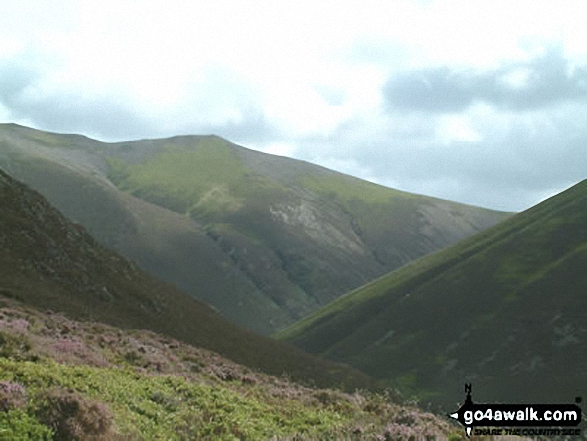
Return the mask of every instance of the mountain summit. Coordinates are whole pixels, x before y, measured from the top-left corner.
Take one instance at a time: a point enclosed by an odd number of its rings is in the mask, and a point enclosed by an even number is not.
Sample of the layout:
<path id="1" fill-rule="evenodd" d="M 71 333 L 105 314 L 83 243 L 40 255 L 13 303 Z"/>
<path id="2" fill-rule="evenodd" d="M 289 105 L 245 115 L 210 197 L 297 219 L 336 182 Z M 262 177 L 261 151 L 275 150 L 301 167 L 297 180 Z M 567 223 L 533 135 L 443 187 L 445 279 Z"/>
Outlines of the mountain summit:
<path id="1" fill-rule="evenodd" d="M 0 125 L 0 166 L 41 193 L 65 215 L 84 226 L 101 243 L 136 261 L 144 269 L 217 308 L 225 317 L 261 333 L 274 332 L 313 312 L 341 295 L 413 260 L 486 228 L 505 218 L 507 214 L 390 189 L 301 161 L 262 153 L 238 146 L 216 136 L 181 136 L 165 139 L 112 143 L 103 143 L 78 135 L 64 135 L 44 132 L 12 124 Z"/>

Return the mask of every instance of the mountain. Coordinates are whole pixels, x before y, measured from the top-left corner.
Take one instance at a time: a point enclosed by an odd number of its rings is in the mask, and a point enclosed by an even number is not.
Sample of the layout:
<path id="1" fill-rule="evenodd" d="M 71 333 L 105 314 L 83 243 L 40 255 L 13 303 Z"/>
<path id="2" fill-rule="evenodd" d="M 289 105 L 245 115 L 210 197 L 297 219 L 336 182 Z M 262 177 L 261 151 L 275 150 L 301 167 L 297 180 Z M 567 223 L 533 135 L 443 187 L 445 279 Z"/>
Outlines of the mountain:
<path id="1" fill-rule="evenodd" d="M 265 154 L 241 147 L 215 136 L 181 136 L 165 139 L 112 143 L 103 143 L 78 135 L 64 135 L 44 132 L 12 124 L 0 125 L 0 166 L 41 193 L 69 218 L 82 225 L 103 244 L 134 260 L 144 269 L 213 306 L 226 317 L 257 332 L 270 333 L 285 327 L 325 305 L 339 296 L 413 260 L 486 228 L 505 218 L 508 214 L 393 190 L 301 161 Z"/>
<path id="2" fill-rule="evenodd" d="M 368 440 L 376 437 L 417 436 L 457 437 L 457 428 L 445 419 L 390 400 L 390 395 L 353 391 L 376 385 L 373 381 L 353 369 L 325 361 L 233 325 L 210 308 L 145 273 L 126 260 L 102 247 L 80 226 L 69 222 L 41 196 L 0 170 L 0 430 L 2 439 L 108 440 L 153 439 L 297 439 L 301 440 L 353 438 Z M 323 385 L 343 385 L 354 392 L 304 386 L 283 376 Z M 279 375 L 274 377 L 260 372 L 258 368 Z"/>
<path id="3" fill-rule="evenodd" d="M 62 312 L 73 318 L 106 323 L 117 327 L 151 330 L 199 347 L 211 350 L 243 365 L 269 373 L 279 375 L 286 373 L 295 379 L 314 382 L 318 386 L 339 386 L 349 388 L 371 388 L 377 386 L 372 380 L 354 369 L 329 362 L 307 354 L 296 348 L 253 333 L 233 324 L 205 304 L 196 300 L 141 270 L 137 266 L 100 245 L 79 225 L 71 223 L 48 203 L 44 197 L 0 171 L 0 295 L 40 309 Z"/>
<path id="4" fill-rule="evenodd" d="M 587 213 L 587 181 L 582 181 L 573 187 L 485 231 L 391 273 L 346 295 L 278 335 L 282 340 L 296 344 L 304 350 L 346 363 L 428 400 L 451 407 L 463 398 L 463 382 L 472 381 L 475 401 L 533 402 L 570 402 L 587 391 Z"/>

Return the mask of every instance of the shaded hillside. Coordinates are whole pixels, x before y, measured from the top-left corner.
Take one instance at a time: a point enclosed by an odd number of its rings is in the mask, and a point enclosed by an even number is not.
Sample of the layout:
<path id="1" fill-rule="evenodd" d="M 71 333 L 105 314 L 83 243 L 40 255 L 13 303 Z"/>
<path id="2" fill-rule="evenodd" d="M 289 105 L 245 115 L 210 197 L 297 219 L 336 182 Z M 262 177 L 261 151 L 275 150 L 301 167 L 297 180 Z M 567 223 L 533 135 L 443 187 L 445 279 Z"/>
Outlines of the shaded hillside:
<path id="1" fill-rule="evenodd" d="M 184 136 L 165 139 L 106 144 L 77 135 L 58 135 L 10 124 L 0 126 L 0 166 L 41 192 L 67 216 L 83 225 L 102 243 L 137 261 L 142 268 L 216 307 L 224 316 L 258 332 L 267 333 L 280 329 L 309 314 L 342 294 L 410 261 L 488 227 L 505 218 L 507 214 L 393 190 L 300 161 L 251 151 L 214 136 Z"/>
<path id="2" fill-rule="evenodd" d="M 99 245 L 81 226 L 70 223 L 40 195 L 0 171 L 0 293 L 4 296 L 16 299 L 28 305 L 63 312 L 72 317 L 103 322 L 122 328 L 132 328 L 152 330 L 200 347 L 212 350 L 242 364 L 278 375 L 286 373 L 295 378 L 325 386 L 337 384 L 348 388 L 373 386 L 373 382 L 353 369 L 324 361 L 265 337 L 259 336 L 233 324 L 206 305 L 189 297 L 172 286 L 154 278 L 123 258 Z"/>
<path id="3" fill-rule="evenodd" d="M 453 437 L 464 430 L 448 424 L 446 420 L 414 408 L 389 401 L 389 397 L 364 392 L 349 394 L 331 389 L 316 389 L 302 386 L 284 378 L 272 377 L 234 363 L 214 353 L 152 332 L 120 329 L 93 322 L 77 322 L 58 314 L 45 314 L 0 295 L 0 438 L 7 440 L 40 440 L 52 430 L 55 439 L 80 440 L 203 440 L 261 440 L 294 439 L 299 440 L 338 439 L 369 440 L 429 435 L 440 441 L 453 431 Z"/>
<path id="4" fill-rule="evenodd" d="M 83 151 L 73 151 L 65 147 L 55 147 L 59 141 L 67 144 L 69 137 L 62 135 L 54 135 L 29 129 L 24 132 L 16 125 L 16 133 L 0 129 L 0 166 L 47 197 L 54 206 L 87 229 L 100 242 L 139 263 L 142 268 L 161 278 L 178 286 L 190 295 L 213 305 L 227 317 L 242 320 L 242 309 L 252 316 L 263 317 L 271 316 L 278 328 L 290 322 L 290 318 L 261 294 L 249 278 L 236 266 L 231 258 L 191 219 L 121 192 L 104 176 L 107 171 L 106 162 L 90 154 L 100 143 L 81 137 L 73 137 Z M 266 331 L 274 328 L 261 321 L 256 331 Z M 42 143 L 38 136 L 44 136 Z"/>
<path id="5" fill-rule="evenodd" d="M 344 362 L 430 400 L 450 405 L 461 399 L 463 382 L 472 380 L 477 400 L 542 401 L 569 402 L 587 390 L 587 182 L 582 182 L 564 192 L 486 231 L 389 274 L 342 297 L 308 318 L 280 333 L 280 338 L 294 343 L 305 350 Z"/>

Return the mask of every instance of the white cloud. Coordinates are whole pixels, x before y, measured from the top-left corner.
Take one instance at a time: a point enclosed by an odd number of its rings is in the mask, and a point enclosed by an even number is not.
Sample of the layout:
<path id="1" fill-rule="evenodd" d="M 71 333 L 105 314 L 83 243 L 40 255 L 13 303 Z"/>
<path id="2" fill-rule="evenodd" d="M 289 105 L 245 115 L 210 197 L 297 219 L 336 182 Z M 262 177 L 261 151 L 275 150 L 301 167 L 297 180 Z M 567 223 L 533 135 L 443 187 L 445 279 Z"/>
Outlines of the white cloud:
<path id="1" fill-rule="evenodd" d="M 265 153 L 281 156 L 285 156 L 290 157 L 295 153 L 295 147 L 291 144 L 275 142 L 270 142 L 262 151 Z"/>
<path id="2" fill-rule="evenodd" d="M 0 17 L 0 120 L 29 123 L 42 129 L 79 132 L 107 140 L 213 132 L 256 149 L 316 161 L 339 170 L 409 190 L 485 205 L 519 209 L 584 176 L 586 165 L 578 146 L 585 141 L 583 92 L 587 90 L 587 38 L 582 1 L 502 0 L 371 1 L 297 1 L 293 2 L 218 0 L 213 2 L 173 1 L 57 1 L 4 0 Z M 405 99 L 403 106 L 388 106 L 398 98 Z M 437 95 L 422 93 L 426 86 Z M 501 191 L 506 181 L 511 191 Z"/>
<path id="3" fill-rule="evenodd" d="M 449 145 L 454 142 L 478 142 L 482 141 L 482 136 L 471 127 L 470 117 L 457 115 L 451 116 L 440 116 L 437 125 L 436 137 L 443 145 Z"/>

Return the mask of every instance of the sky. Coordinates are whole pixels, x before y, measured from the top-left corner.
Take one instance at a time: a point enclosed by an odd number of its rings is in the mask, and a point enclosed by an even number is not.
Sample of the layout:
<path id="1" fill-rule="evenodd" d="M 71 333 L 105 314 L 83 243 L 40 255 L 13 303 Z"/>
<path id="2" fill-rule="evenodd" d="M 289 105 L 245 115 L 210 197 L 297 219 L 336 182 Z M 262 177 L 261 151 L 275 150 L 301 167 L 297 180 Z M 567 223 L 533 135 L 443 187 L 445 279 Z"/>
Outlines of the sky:
<path id="1" fill-rule="evenodd" d="M 13 122 L 44 130 L 81 134 L 104 141 L 156 138 L 186 134 L 215 134 L 251 149 L 301 159 L 394 188 L 500 210 L 521 211 L 587 177 L 587 31 L 584 1 L 497 0 L 385 1 L 261 1 L 57 0 L 51 1 L 3 0 L 0 5 L 0 122 Z"/>

